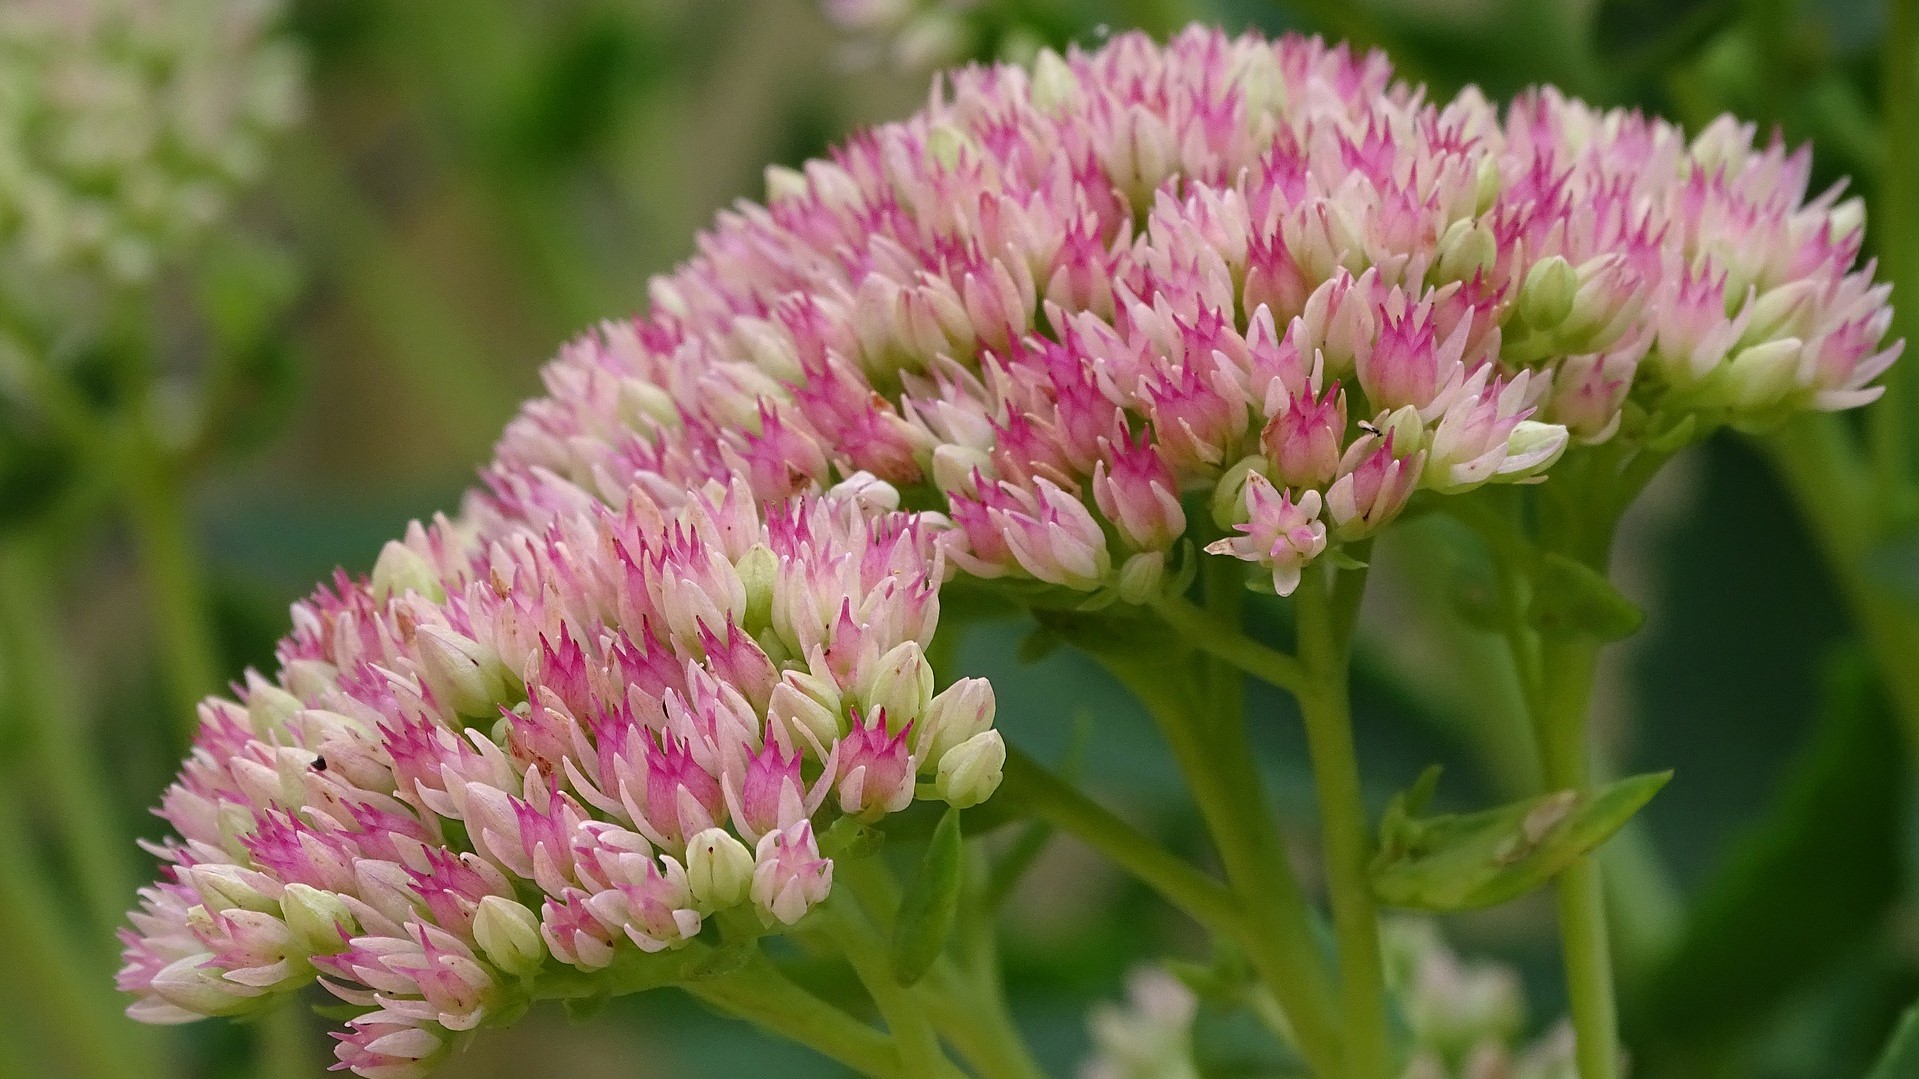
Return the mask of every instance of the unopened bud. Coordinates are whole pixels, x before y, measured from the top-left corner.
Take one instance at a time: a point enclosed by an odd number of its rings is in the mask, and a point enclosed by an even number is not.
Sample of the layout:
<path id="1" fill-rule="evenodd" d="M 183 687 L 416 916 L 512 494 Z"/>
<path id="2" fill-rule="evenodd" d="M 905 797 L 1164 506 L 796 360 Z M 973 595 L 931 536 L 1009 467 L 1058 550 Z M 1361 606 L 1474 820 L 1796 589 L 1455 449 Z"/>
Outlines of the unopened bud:
<path id="1" fill-rule="evenodd" d="M 499 895 L 488 895 L 481 900 L 475 911 L 473 923 L 474 939 L 489 962 L 507 974 L 525 976 L 539 969 L 546 959 L 547 949 L 541 937 L 538 916 L 522 903 Z"/>
<path id="2" fill-rule="evenodd" d="M 964 809 L 984 802 L 996 791 L 1003 777 L 1006 749 L 1002 736 L 995 730 L 986 730 L 956 746 L 941 759 L 936 780 L 936 791 L 941 798 L 956 808 Z"/>
<path id="3" fill-rule="evenodd" d="M 879 658 L 872 681 L 862 695 L 868 716 L 884 710 L 888 730 L 897 731 L 922 717 L 932 699 L 935 680 L 934 673 L 917 641 L 908 640 L 897 645 Z"/>
<path id="4" fill-rule="evenodd" d="M 1551 329 L 1563 323 L 1571 313 L 1579 285 L 1578 273 L 1563 256 L 1553 255 L 1534 263 L 1528 271 L 1518 297 L 1518 315 L 1529 326 L 1541 329 Z"/>
<path id="5" fill-rule="evenodd" d="M 1077 77 L 1059 54 L 1050 48 L 1040 50 L 1034 62 L 1031 84 L 1031 100 L 1034 107 L 1040 111 L 1050 113 L 1058 111 L 1071 104 L 1078 97 L 1079 87 Z"/>
<path id="6" fill-rule="evenodd" d="M 1157 593 L 1164 576 L 1165 551 L 1148 551 L 1135 554 L 1123 563 L 1118 574 L 1117 589 L 1122 601 L 1133 604 L 1143 604 Z"/>
<path id="7" fill-rule="evenodd" d="M 181 874 L 202 896 L 205 906 L 215 912 L 239 909 L 270 913 L 274 908 L 274 902 L 265 896 L 255 885 L 258 874 L 236 865 L 208 861 L 182 870 Z"/>
<path id="8" fill-rule="evenodd" d="M 828 682 L 803 672 L 789 670 L 783 674 L 781 682 L 775 686 L 769 699 L 768 712 L 769 725 L 782 732 L 789 747 L 811 748 L 821 754 L 842 735 L 841 720 L 843 709 L 837 690 Z"/>
<path id="9" fill-rule="evenodd" d="M 734 567 L 745 592 L 745 625 L 753 631 L 771 623 L 774 588 L 780 569 L 779 557 L 765 543 L 756 543 L 744 553 Z"/>
<path id="10" fill-rule="evenodd" d="M 1450 225 L 1439 240 L 1434 271 L 1436 279 L 1446 281 L 1469 281 L 1479 274 L 1491 271 L 1498 258 L 1497 240 L 1491 228 L 1475 219 L 1463 218 Z"/>
<path id="11" fill-rule="evenodd" d="M 933 698 L 914 740 L 915 754 L 929 767 L 934 767 L 950 750 L 991 727 L 995 716 L 996 704 L 991 684 L 985 678 L 961 678 Z"/>
<path id="12" fill-rule="evenodd" d="M 416 635 L 423 677 L 439 704 L 460 716 L 491 718 L 507 696 L 506 671 L 496 657 L 490 655 L 478 642 L 450 628 L 434 625 L 425 625 L 418 628 Z"/>
<path id="13" fill-rule="evenodd" d="M 434 569 L 427 559 L 400 540 L 390 540 L 385 544 L 372 570 L 370 585 L 373 598 L 380 603 L 411 592 L 438 603 L 445 599 L 444 589 Z"/>
<path id="14" fill-rule="evenodd" d="M 1776 404 L 1789 394 L 1795 386 L 1803 345 L 1797 338 L 1788 338 L 1757 345 L 1743 350 L 1732 358 L 1725 372 L 1731 406 L 1743 410 L 1757 410 Z"/>
<path id="15" fill-rule="evenodd" d="M 808 192 L 808 184 L 804 174 L 792 168 L 776 164 L 767 167 L 764 172 L 768 204 L 775 204 L 788 199 L 804 197 Z"/>
<path id="16" fill-rule="evenodd" d="M 246 701 L 249 723 L 256 737 L 266 740 L 277 740 L 283 736 L 288 724 L 303 705 L 300 699 L 252 670 L 247 673 L 248 687 Z"/>
<path id="17" fill-rule="evenodd" d="M 686 851 L 686 869 L 688 885 L 693 897 L 709 911 L 728 909 L 743 901 L 750 889 L 755 868 L 755 856 L 740 840 L 724 829 L 715 827 L 699 832 L 688 840 Z"/>
<path id="18" fill-rule="evenodd" d="M 344 901 L 336 894 L 298 883 L 285 885 L 281 903 L 282 916 L 291 935 L 308 954 L 319 955 L 333 954 L 342 950 L 351 936 L 357 931 L 356 922 Z"/>

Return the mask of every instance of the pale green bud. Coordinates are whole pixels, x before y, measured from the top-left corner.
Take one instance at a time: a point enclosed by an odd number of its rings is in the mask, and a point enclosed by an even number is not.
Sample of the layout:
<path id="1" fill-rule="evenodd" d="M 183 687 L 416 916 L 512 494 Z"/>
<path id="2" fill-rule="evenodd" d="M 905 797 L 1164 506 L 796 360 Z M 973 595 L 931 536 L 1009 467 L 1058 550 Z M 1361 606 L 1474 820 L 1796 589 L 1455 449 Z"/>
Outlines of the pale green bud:
<path id="1" fill-rule="evenodd" d="M 308 954 L 317 955 L 333 954 L 343 950 L 349 938 L 357 933 L 357 925 L 350 911 L 339 895 L 298 883 L 285 885 L 281 903 L 282 916 L 292 936 Z"/>
<path id="2" fill-rule="evenodd" d="M 1802 342 L 1795 337 L 1754 345 L 1736 354 L 1729 363 L 1725 372 L 1729 402 L 1736 409 L 1755 411 L 1778 403 L 1796 388 L 1798 367 L 1801 361 Z"/>
<path id="3" fill-rule="evenodd" d="M 956 808 L 965 809 L 989 799 L 1001 782 L 1007 753 L 1002 736 L 995 730 L 986 730 L 956 746 L 941 758 L 936 779 L 936 790 L 940 798 Z"/>
<path id="4" fill-rule="evenodd" d="M 256 737 L 267 740 L 279 739 L 284 735 L 288 724 L 303 707 L 301 700 L 256 672 L 248 671 L 247 709 L 250 725 Z"/>
<path id="5" fill-rule="evenodd" d="M 489 895 L 482 899 L 475 910 L 473 925 L 474 938 L 487 960 L 500 970 L 515 976 L 530 975 L 542 966 L 547 956 L 547 949 L 541 937 L 538 916 L 525 905 L 503 896 Z"/>
<path id="6" fill-rule="evenodd" d="M 413 548 L 398 540 L 389 540 L 383 548 L 371 572 L 371 590 L 374 600 L 381 602 L 411 592 L 438 603 L 445 599 L 444 589 L 431 564 Z"/>
<path id="7" fill-rule="evenodd" d="M 1226 471 L 1218 482 L 1212 496 L 1210 506 L 1214 522 L 1221 530 L 1230 530 L 1233 526 L 1247 521 L 1248 513 L 1245 503 L 1245 488 L 1249 475 L 1265 463 L 1265 458 L 1256 455 L 1244 458 Z"/>
<path id="8" fill-rule="evenodd" d="M 822 752 L 842 735 L 841 718 L 843 706 L 836 688 L 831 683 L 801 671 L 789 670 L 782 674 L 782 680 L 773 688 L 768 705 L 768 724 L 784 733 L 789 745 L 816 749 Z"/>
<path id="9" fill-rule="evenodd" d="M 1040 50 L 1034 61 L 1031 86 L 1031 99 L 1033 106 L 1041 112 L 1056 113 L 1070 106 L 1079 96 L 1079 84 L 1076 76 L 1061 56 L 1049 47 Z"/>
<path id="10" fill-rule="evenodd" d="M 744 620 L 750 632 L 770 624 L 772 617 L 773 594 L 780 567 L 778 556 L 765 543 L 757 543 L 746 551 L 734 567 L 744 589 L 746 598 Z"/>
<path id="11" fill-rule="evenodd" d="M 724 829 L 716 827 L 699 832 L 688 840 L 686 851 L 686 870 L 688 886 L 694 898 L 708 911 L 725 910 L 745 900 L 751 886 L 756 864 L 754 855 L 743 842 Z"/>
<path id="12" fill-rule="evenodd" d="M 1123 563 L 1118 574 L 1117 589 L 1122 601 L 1133 604 L 1142 604 L 1157 594 L 1164 576 L 1165 553 L 1160 551 L 1147 551 L 1134 554 Z"/>
<path id="13" fill-rule="evenodd" d="M 805 197 L 808 192 L 808 183 L 804 174 L 789 167 L 775 164 L 767 167 L 764 173 L 768 204 L 774 204 L 787 199 Z"/>
<path id="14" fill-rule="evenodd" d="M 1464 218 L 1452 223 L 1439 239 L 1433 276 L 1440 281 L 1470 281 L 1477 273 L 1490 272 L 1497 260 L 1498 252 L 1497 240 L 1491 228 L 1472 218 Z"/>
<path id="15" fill-rule="evenodd" d="M 1529 326 L 1541 329 L 1549 329 L 1559 326 L 1570 316 L 1579 286 L 1579 277 L 1574 267 L 1563 256 L 1553 255 L 1537 262 L 1529 269 L 1521 288 L 1517 303 L 1518 316 Z"/>
<path id="16" fill-rule="evenodd" d="M 255 886 L 252 880 L 256 875 L 236 865 L 220 863 L 203 863 L 181 870 L 181 874 L 202 897 L 206 907 L 215 912 L 240 909 L 262 912 L 274 911 L 274 903 Z"/>
<path id="17" fill-rule="evenodd" d="M 415 639 L 419 650 L 422 676 L 439 704 L 460 716 L 492 719 L 507 696 L 507 672 L 498 659 L 476 641 L 450 628 L 425 624 L 417 629 Z"/>
<path id="18" fill-rule="evenodd" d="M 323 660 L 307 659 L 297 659 L 287 663 L 283 670 L 283 677 L 288 691 L 300 700 L 312 700 L 335 688 L 337 684 L 338 671 L 335 666 Z"/>
<path id="19" fill-rule="evenodd" d="M 940 168 L 951 169 L 957 165 L 963 152 L 973 145 L 971 140 L 963 130 L 949 123 L 936 123 L 930 129 L 926 137 L 926 149 L 932 161 Z"/>
<path id="20" fill-rule="evenodd" d="M 863 696 L 868 717 L 883 709 L 888 730 L 897 731 L 920 718 L 932 700 L 936 676 L 917 641 L 908 640 L 897 645 L 879 658 L 874 675 Z"/>

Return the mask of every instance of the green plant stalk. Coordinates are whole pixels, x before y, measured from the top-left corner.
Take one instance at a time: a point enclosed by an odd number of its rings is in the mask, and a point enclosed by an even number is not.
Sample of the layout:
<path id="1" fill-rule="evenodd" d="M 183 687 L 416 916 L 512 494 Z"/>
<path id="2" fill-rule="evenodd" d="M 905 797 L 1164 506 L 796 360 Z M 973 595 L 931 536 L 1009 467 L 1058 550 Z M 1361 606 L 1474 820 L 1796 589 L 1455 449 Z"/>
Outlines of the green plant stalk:
<path id="1" fill-rule="evenodd" d="M 172 712 L 184 740 L 190 741 L 199 726 L 197 711 L 200 700 L 220 686 L 218 652 L 207 601 L 203 573 L 195 553 L 183 483 L 167 453 L 144 436 L 136 440 L 126 463 L 125 502 L 148 590 L 155 643 Z"/>
<path id="2" fill-rule="evenodd" d="M 890 1038 L 793 984 L 759 953 L 745 968 L 722 976 L 689 982 L 683 986 L 686 992 L 709 1005 L 811 1049 L 871 1079 L 926 1079 L 947 1073 L 916 1071 L 903 1064 Z"/>
<path id="3" fill-rule="evenodd" d="M 931 1078 L 962 1075 L 945 1055 L 927 1010 L 908 988 L 901 986 L 893 975 L 887 946 L 848 889 L 835 889 L 824 903 L 822 929 L 851 965 L 881 1013 L 907 1076 Z"/>
<path id="4" fill-rule="evenodd" d="M 1044 768 L 1020 749 L 1010 746 L 1000 798 L 1012 795 L 1021 810 L 1074 836 L 1143 883 L 1212 932 L 1234 939 L 1243 939 L 1249 932 L 1233 894 L 1216 880 L 1170 852 L 1120 818 Z"/>
<path id="5" fill-rule="evenodd" d="M 1336 997 L 1314 933 L 1312 912 L 1286 862 L 1241 717 L 1224 717 L 1228 722 L 1203 722 L 1192 710 L 1206 699 L 1188 672 L 1143 666 L 1112 657 L 1102 657 L 1115 677 L 1129 688 L 1155 718 L 1196 800 L 1224 864 L 1229 884 L 1241 907 L 1248 931 L 1241 939 L 1250 959 L 1291 1021 L 1302 1054 L 1319 1075 L 1337 1076 L 1343 1055 Z"/>
<path id="6" fill-rule="evenodd" d="M 1324 856 L 1339 959 L 1347 1075 L 1351 1079 L 1386 1079 L 1392 1072 L 1383 967 L 1377 913 L 1367 868 L 1373 851 L 1363 795 L 1348 701 L 1351 619 L 1363 581 L 1360 571 L 1344 571 L 1338 586 L 1329 586 L 1326 576 L 1315 568 L 1304 576 L 1296 593 L 1300 657 L 1313 679 L 1299 698 L 1308 737 L 1323 832 Z"/>
<path id="7" fill-rule="evenodd" d="M 1618 1079 L 1618 1031 L 1605 904 L 1599 861 L 1587 854 L 1561 872 L 1556 885 L 1570 1008 L 1577 1041 L 1577 1061 L 1581 1079 Z M 1543 703 L 1539 732 L 1547 788 L 1582 790 L 1590 786 L 1588 723 L 1589 704 L 1600 643 L 1584 636 L 1548 636 L 1542 641 Z"/>
<path id="8" fill-rule="evenodd" d="M 134 892 L 128 859 L 117 842 L 122 830 L 114 820 L 112 794 L 95 769 L 98 754 L 86 743 L 82 721 L 64 691 L 66 683 L 59 632 L 45 594 L 44 569 L 19 543 L 0 545 L 0 674 L 10 712 L 29 733 L 36 771 L 53 802 L 53 817 L 93 930 L 102 941 L 122 919 Z"/>

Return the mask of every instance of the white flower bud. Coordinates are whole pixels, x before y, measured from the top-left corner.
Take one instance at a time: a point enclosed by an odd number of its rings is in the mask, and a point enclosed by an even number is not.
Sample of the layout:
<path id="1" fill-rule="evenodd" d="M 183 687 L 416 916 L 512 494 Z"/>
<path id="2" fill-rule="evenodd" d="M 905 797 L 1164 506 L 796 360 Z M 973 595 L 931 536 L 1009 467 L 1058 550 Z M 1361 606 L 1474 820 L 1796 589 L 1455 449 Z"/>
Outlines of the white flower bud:
<path id="1" fill-rule="evenodd" d="M 296 659 L 285 664 L 283 677 L 287 690 L 301 700 L 312 700 L 337 687 L 338 669 L 324 660 Z"/>
<path id="2" fill-rule="evenodd" d="M 790 199 L 806 197 L 808 190 L 808 184 L 804 174 L 792 168 L 776 164 L 768 166 L 764 173 L 768 204 L 772 205 Z"/>
<path id="3" fill-rule="evenodd" d="M 978 804 L 991 797 L 1001 782 L 1006 758 L 1006 748 L 1000 732 L 987 729 L 955 747 L 941 758 L 936 779 L 936 791 L 941 798 L 956 808 L 964 809 Z"/>
<path id="4" fill-rule="evenodd" d="M 336 894 L 298 883 L 285 885 L 281 903 L 282 916 L 291 935 L 308 954 L 321 955 L 337 953 L 344 948 L 347 940 L 357 932 L 357 925 L 345 902 Z"/>
<path id="5" fill-rule="evenodd" d="M 958 680 L 934 697 L 914 738 L 914 753 L 928 769 L 935 767 L 948 751 L 991 727 L 995 715 L 996 703 L 991 684 L 985 678 L 964 678 Z"/>
<path id="6" fill-rule="evenodd" d="M 740 840 L 724 829 L 715 827 L 699 832 L 688 840 L 686 851 L 686 870 L 689 888 L 694 898 L 708 911 L 721 910 L 733 907 L 745 899 L 751 886 L 755 867 L 755 856 Z"/>
<path id="7" fill-rule="evenodd" d="M 1802 351 L 1802 342 L 1796 338 L 1787 338 L 1746 348 L 1733 357 L 1725 371 L 1730 405 L 1741 410 L 1755 411 L 1778 403 L 1795 388 Z"/>
<path id="8" fill-rule="evenodd" d="M 473 931 L 475 940 L 490 963 L 510 975 L 525 976 L 538 970 L 547 958 L 547 949 L 541 937 L 538 916 L 525 905 L 503 896 L 489 895 L 480 901 L 474 914 Z"/>
<path id="9" fill-rule="evenodd" d="M 171 962 L 153 977 L 151 988 L 157 996 L 183 1010 L 206 1016 L 226 1016 L 239 1014 L 251 1009 L 264 991 L 225 980 L 210 953 L 199 953 Z"/>
<path id="10" fill-rule="evenodd" d="M 444 588 L 430 563 L 409 545 L 397 540 L 390 540 L 385 544 L 372 570 L 370 586 L 374 600 L 381 602 L 411 592 L 438 603 L 445 599 Z"/>
<path id="11" fill-rule="evenodd" d="M 237 865 L 209 862 L 182 869 L 180 875 L 202 895 L 205 906 L 215 912 L 239 909 L 271 913 L 276 905 L 255 884 L 261 875 Z"/>
<path id="12" fill-rule="evenodd" d="M 804 672 L 790 670 L 783 673 L 781 682 L 774 687 L 768 704 L 768 721 L 787 747 L 812 748 L 819 756 L 842 735 L 842 705 L 837 690 L 830 683 Z"/>

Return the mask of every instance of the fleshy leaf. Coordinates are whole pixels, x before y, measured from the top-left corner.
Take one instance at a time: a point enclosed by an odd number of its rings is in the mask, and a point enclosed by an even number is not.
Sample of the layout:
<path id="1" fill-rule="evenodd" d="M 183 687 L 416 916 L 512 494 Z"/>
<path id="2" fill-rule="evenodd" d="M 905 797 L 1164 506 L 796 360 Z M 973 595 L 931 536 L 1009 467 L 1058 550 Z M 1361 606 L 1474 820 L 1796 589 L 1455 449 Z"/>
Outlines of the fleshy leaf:
<path id="1" fill-rule="evenodd" d="M 916 984 L 936 960 L 946 940 L 958 909 L 962 879 L 962 835 L 959 810 L 948 809 L 935 829 L 918 872 L 903 896 L 893 935 L 891 963 L 894 977 L 903 987 Z"/>
<path id="2" fill-rule="evenodd" d="M 1490 906 L 1511 900 L 1543 884 L 1576 859 L 1606 841 L 1670 779 L 1671 772 L 1634 776 L 1585 793 L 1565 790 L 1479 812 L 1418 817 L 1437 780 L 1437 769 L 1429 769 L 1414 787 L 1395 798 L 1382 820 L 1381 845 L 1370 869 L 1375 895 L 1387 905 L 1448 912 Z"/>
<path id="3" fill-rule="evenodd" d="M 1643 623 L 1644 613 L 1637 605 L 1620 593 L 1604 575 L 1579 562 L 1556 553 L 1547 553 L 1541 558 L 1535 581 L 1535 593 L 1528 615 L 1533 624 L 1546 633 L 1582 633 L 1602 641 L 1616 641 L 1631 636 Z"/>
<path id="4" fill-rule="evenodd" d="M 1903 1079 L 1919 1074 L 1919 1004 L 1905 1013 L 1867 1079 Z"/>

